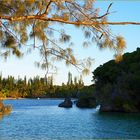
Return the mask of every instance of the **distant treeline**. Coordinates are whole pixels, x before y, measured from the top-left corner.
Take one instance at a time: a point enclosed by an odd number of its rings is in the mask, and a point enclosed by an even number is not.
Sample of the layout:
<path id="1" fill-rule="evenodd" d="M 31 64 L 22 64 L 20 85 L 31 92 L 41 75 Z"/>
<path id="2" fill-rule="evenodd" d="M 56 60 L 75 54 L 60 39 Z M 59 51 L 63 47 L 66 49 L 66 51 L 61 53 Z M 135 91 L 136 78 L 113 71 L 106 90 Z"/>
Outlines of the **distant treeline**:
<path id="1" fill-rule="evenodd" d="M 68 79 L 67 84 L 62 83 L 62 85 L 61 86 L 55 85 L 53 83 L 53 78 L 54 77 L 50 76 L 46 78 L 41 78 L 38 76 L 34 77 L 27 80 L 26 75 L 23 80 L 20 78 L 16 79 L 12 76 L 8 76 L 8 78 L 3 78 L 1 74 L 0 77 L 0 98 L 9 98 L 7 97 L 16 98 L 20 98 L 18 97 L 25 98 L 38 98 L 36 97 L 45 98 L 62 98 L 69 97 L 76 98 L 84 94 L 87 94 L 92 92 L 93 87 L 87 88 L 89 87 L 84 86 L 84 83 L 82 79 L 82 76 L 80 76 L 80 78 L 75 77 L 73 78 L 71 73 L 69 71 L 68 75 Z"/>

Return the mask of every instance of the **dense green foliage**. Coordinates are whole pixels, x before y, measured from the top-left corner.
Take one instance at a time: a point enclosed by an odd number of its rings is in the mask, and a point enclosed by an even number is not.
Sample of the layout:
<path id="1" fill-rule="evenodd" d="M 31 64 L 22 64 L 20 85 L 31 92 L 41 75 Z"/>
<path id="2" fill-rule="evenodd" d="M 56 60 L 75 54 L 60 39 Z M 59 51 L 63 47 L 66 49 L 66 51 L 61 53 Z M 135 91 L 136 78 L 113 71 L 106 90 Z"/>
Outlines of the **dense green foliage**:
<path id="1" fill-rule="evenodd" d="M 93 85 L 89 85 L 91 86 L 85 86 L 81 89 L 77 95 L 78 99 L 76 102 L 76 106 L 80 108 L 94 108 L 98 105 L 97 104 L 95 96 L 95 86 Z"/>
<path id="2" fill-rule="evenodd" d="M 81 92 L 78 98 L 78 100 L 76 104 L 77 107 L 84 108 L 94 108 L 98 105 L 97 104 L 95 96 L 95 93 L 94 95 L 95 91 L 95 87 L 92 85 L 90 86 L 84 87 Z"/>
<path id="3" fill-rule="evenodd" d="M 41 78 L 38 76 L 37 76 L 32 79 L 28 79 L 28 81 L 26 77 L 24 79 L 18 78 L 17 80 L 13 77 L 12 76 L 8 76 L 8 78 L 2 78 L 2 76 L 0 76 L 0 98 L 4 98 L 8 97 L 17 98 L 21 97 L 24 98 L 35 98 L 39 97 L 44 98 L 63 98 L 68 96 L 71 97 L 75 98 L 79 96 L 91 91 L 88 91 L 84 92 L 84 85 L 81 75 L 79 79 L 76 76 L 73 81 L 72 75 L 69 71 L 68 76 L 68 80 L 67 84 L 62 83 L 62 85 L 61 86 L 55 85 L 53 85 L 53 77 L 51 76 L 47 78 Z"/>
<path id="4" fill-rule="evenodd" d="M 132 53 L 127 53 L 123 55 L 123 61 L 117 63 L 113 60 L 110 61 L 97 68 L 93 73 L 96 87 L 96 96 L 98 101 L 101 106 L 101 109 L 110 111 L 114 111 L 133 112 L 139 112 L 140 110 L 140 50 L 138 47 L 137 50 Z"/>

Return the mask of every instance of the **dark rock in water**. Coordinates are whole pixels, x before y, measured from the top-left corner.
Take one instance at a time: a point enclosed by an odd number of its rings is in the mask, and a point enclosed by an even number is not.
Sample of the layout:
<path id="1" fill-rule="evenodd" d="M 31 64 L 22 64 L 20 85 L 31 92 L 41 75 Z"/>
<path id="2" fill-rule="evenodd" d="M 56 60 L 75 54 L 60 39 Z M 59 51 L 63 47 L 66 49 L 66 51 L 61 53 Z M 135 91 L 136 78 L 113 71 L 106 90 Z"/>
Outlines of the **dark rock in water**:
<path id="1" fill-rule="evenodd" d="M 100 108 L 100 112 L 111 112 L 113 110 L 112 107 L 113 106 L 107 105 L 101 105 Z"/>
<path id="2" fill-rule="evenodd" d="M 58 107 L 71 108 L 73 103 L 72 102 L 70 98 L 65 98 L 64 102 L 60 103 L 58 106 Z"/>
<path id="3" fill-rule="evenodd" d="M 95 108 L 97 106 L 96 99 L 93 97 L 84 97 L 86 98 L 82 98 L 78 99 L 77 103 L 76 104 L 77 107 L 82 108 Z"/>

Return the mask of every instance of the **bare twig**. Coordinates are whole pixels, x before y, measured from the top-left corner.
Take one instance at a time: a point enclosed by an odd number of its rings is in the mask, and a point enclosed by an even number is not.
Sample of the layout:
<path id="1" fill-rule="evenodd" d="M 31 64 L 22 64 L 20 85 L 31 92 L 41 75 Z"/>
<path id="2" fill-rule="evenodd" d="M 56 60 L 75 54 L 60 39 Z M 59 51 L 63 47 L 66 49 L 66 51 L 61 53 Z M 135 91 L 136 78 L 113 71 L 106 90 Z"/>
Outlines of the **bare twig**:
<path id="1" fill-rule="evenodd" d="M 49 9 L 51 5 L 52 1 L 50 0 L 47 6 L 46 7 L 45 12 L 41 15 L 44 16 L 48 15 Z"/>
<path id="2" fill-rule="evenodd" d="M 90 19 L 101 19 L 110 14 L 109 11 L 111 7 L 113 4 L 114 3 L 110 3 L 110 4 L 107 9 L 106 13 L 101 16 L 96 17 L 98 16 L 95 16 Z"/>

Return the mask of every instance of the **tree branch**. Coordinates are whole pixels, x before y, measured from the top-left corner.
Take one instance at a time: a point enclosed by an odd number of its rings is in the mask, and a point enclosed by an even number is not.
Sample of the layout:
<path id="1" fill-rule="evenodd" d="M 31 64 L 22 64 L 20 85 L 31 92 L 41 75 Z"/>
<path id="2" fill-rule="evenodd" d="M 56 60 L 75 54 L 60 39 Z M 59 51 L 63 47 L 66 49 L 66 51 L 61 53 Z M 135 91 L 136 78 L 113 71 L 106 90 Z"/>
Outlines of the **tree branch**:
<path id="1" fill-rule="evenodd" d="M 0 19 L 3 20 L 7 20 L 12 22 L 19 21 L 23 21 L 27 19 L 31 20 L 36 19 L 44 21 L 52 21 L 62 23 L 76 25 L 83 25 L 87 26 L 98 25 L 140 25 L 140 22 L 133 22 L 129 21 L 119 22 L 108 22 L 104 21 L 106 22 L 98 21 L 67 21 L 63 19 L 59 18 L 48 18 L 43 16 L 37 15 L 32 15 L 28 16 L 19 16 L 15 17 L 7 16 L 0 16 Z"/>
<path id="2" fill-rule="evenodd" d="M 50 0 L 47 6 L 46 7 L 45 12 L 41 15 L 44 16 L 48 15 L 49 9 L 52 2 L 51 0 Z"/>
<path id="3" fill-rule="evenodd" d="M 109 11 L 113 3 L 109 3 L 111 4 L 109 5 L 107 10 L 106 13 L 101 16 L 97 17 L 93 17 L 90 19 L 101 19 L 108 15 L 109 13 Z"/>

